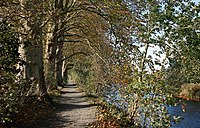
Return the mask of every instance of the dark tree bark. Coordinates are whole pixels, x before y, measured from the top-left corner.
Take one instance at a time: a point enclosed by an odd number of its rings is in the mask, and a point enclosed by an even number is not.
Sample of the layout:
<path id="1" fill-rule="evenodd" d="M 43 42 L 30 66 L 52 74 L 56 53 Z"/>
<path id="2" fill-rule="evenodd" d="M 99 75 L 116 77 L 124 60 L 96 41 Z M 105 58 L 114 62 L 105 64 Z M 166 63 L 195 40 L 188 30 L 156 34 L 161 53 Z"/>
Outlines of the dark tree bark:
<path id="1" fill-rule="evenodd" d="M 63 81 L 62 71 L 63 63 L 62 59 L 63 57 L 62 53 L 63 47 L 63 43 L 60 43 L 58 47 L 57 60 L 57 61 L 56 65 L 57 63 L 56 67 L 57 71 L 56 69 L 56 77 L 57 83 L 58 85 L 62 85 Z"/>

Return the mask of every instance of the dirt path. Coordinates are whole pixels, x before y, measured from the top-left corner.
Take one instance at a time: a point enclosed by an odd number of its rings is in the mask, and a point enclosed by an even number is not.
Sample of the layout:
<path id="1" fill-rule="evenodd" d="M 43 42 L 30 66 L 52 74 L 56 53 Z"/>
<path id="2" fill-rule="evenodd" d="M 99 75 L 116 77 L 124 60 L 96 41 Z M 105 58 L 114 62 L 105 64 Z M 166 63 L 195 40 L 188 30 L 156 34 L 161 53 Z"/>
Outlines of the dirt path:
<path id="1" fill-rule="evenodd" d="M 76 85 L 71 83 L 72 84 L 69 84 L 62 89 L 61 96 L 59 99 L 60 102 L 59 103 L 56 108 L 55 113 L 50 119 L 46 120 L 44 120 L 37 125 L 35 125 L 35 127 L 40 128 L 83 128 L 88 127 L 89 124 L 95 121 L 95 115 L 96 109 L 95 105 L 92 104 L 87 101 L 85 96 L 79 91 Z"/>

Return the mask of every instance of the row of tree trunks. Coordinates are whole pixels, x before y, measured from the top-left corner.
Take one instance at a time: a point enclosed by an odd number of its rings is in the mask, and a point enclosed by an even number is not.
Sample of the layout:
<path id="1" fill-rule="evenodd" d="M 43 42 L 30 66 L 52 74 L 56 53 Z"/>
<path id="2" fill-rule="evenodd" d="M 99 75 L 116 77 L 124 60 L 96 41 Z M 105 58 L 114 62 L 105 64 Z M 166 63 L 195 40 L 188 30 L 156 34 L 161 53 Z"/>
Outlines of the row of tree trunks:
<path id="1" fill-rule="evenodd" d="M 23 25 L 19 30 L 23 33 L 20 38 L 22 44 L 20 48 L 21 57 L 23 58 L 26 63 L 24 67 L 24 74 L 23 74 L 27 84 L 26 88 L 28 89 L 27 95 L 34 95 L 43 96 L 47 94 L 47 89 L 45 81 L 45 76 L 50 78 L 57 82 L 57 85 L 61 85 L 63 82 L 63 74 L 66 78 L 67 72 L 63 67 L 63 52 L 64 30 L 60 31 L 66 23 L 63 23 L 64 17 L 61 13 L 65 7 L 66 12 L 68 5 L 74 3 L 74 0 L 69 0 L 65 1 L 61 0 L 55 0 L 54 3 L 49 3 L 55 10 L 51 10 L 57 15 L 48 17 L 49 21 L 45 26 L 43 26 L 44 22 L 43 8 L 43 4 L 41 0 L 36 0 L 33 2 L 26 0 L 20 0 L 22 16 L 27 16 L 24 14 L 29 13 L 30 15 L 25 19 L 27 20 L 23 19 L 19 22 Z M 47 30 L 47 35 L 43 35 L 43 30 Z M 45 69 L 43 68 L 45 63 Z M 47 83 L 50 84 L 52 83 Z"/>
<path id="2" fill-rule="evenodd" d="M 53 18 L 53 31 L 51 39 L 51 41 L 48 45 L 49 57 L 48 59 L 49 63 L 49 70 L 51 78 L 55 78 L 53 79 L 56 80 L 57 84 L 60 85 L 62 84 L 62 62 L 59 60 L 62 60 L 62 54 L 63 44 L 61 34 L 59 31 L 60 31 L 62 22 L 61 16 L 59 14 L 63 7 L 63 0 L 59 0 L 59 1 L 56 0 L 54 6 L 55 10 L 58 14 L 57 16 Z"/>
<path id="3" fill-rule="evenodd" d="M 63 51 L 65 39 L 65 35 L 69 28 L 65 27 L 69 24 L 68 26 L 73 28 L 75 28 L 69 25 L 74 24 L 76 28 L 76 22 L 68 23 L 67 20 L 75 18 L 78 13 L 74 12 L 75 11 L 70 12 L 70 8 L 74 8 L 76 0 L 55 0 L 53 4 L 49 2 L 49 6 L 53 7 L 52 12 L 49 16 L 45 16 L 43 8 L 45 6 L 44 1 L 36 0 L 32 1 L 24 0 L 20 0 L 22 8 L 22 15 L 26 16 L 28 12 L 27 20 L 22 20 L 23 27 L 22 29 L 26 36 L 21 37 L 21 41 L 24 42 L 24 53 L 26 65 L 25 66 L 25 76 L 29 90 L 27 95 L 34 94 L 42 96 L 47 94 L 47 89 L 45 81 L 45 76 L 49 78 L 54 81 L 56 81 L 57 85 L 62 85 L 65 77 L 67 80 L 67 73 L 69 69 L 66 65 L 69 65 L 68 64 L 67 59 L 63 59 Z M 50 20 L 44 26 L 46 18 Z M 48 86 L 52 86 L 52 83 L 48 83 Z M 44 36 L 44 32 L 47 31 Z M 66 66 L 63 63 L 65 61 Z M 45 63 L 45 69 L 43 68 Z"/>
<path id="4" fill-rule="evenodd" d="M 56 54 L 58 42 L 58 23 L 59 19 L 57 18 L 56 17 L 53 23 L 55 25 L 51 26 L 53 27 L 53 30 L 52 37 L 50 37 L 51 39 L 49 40 L 51 40 L 49 44 L 48 45 L 48 52 L 49 56 L 48 57 L 48 61 L 47 66 L 48 68 L 47 73 L 48 71 L 47 76 L 48 74 L 50 78 L 54 78 L 55 81 L 55 78 L 56 74 L 55 76 L 56 69 L 55 71 L 56 67 Z"/>
<path id="5" fill-rule="evenodd" d="M 55 0 L 54 7 L 55 11 L 57 14 L 53 19 L 52 23 L 53 31 L 51 35 L 52 35 L 50 40 L 51 40 L 49 44 L 48 45 L 48 52 L 49 56 L 48 61 L 48 71 L 47 71 L 51 78 L 55 78 L 54 79 L 57 83 L 57 85 L 61 85 L 62 87 L 64 77 L 66 80 L 67 78 L 67 71 L 64 71 L 63 64 L 63 56 L 64 38 L 65 30 L 64 28 L 67 23 L 65 20 L 66 17 L 68 13 L 67 9 L 68 10 L 74 4 L 76 0 Z"/>

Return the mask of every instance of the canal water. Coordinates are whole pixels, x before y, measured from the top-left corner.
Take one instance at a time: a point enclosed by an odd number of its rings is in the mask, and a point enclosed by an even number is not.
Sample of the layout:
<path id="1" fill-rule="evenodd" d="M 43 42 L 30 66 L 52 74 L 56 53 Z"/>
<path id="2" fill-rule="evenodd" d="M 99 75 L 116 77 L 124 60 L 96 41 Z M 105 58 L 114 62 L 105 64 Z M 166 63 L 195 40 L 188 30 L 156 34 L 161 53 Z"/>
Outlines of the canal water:
<path id="1" fill-rule="evenodd" d="M 171 124 L 172 124 L 171 128 L 200 128 L 200 102 L 194 101 L 184 101 L 185 104 L 186 102 L 186 110 L 184 113 L 180 105 L 175 106 L 167 107 L 168 111 L 171 116 L 180 116 L 182 118 L 180 122 L 178 123 L 174 123 L 172 120 Z M 110 93 L 107 93 L 107 94 L 105 98 L 107 102 L 108 102 L 114 105 L 120 107 L 118 108 L 125 109 L 126 111 L 128 103 L 124 102 L 124 101 L 119 95 L 120 91 L 119 93 L 118 88 L 114 87 L 113 87 L 110 89 L 106 91 Z"/>
<path id="2" fill-rule="evenodd" d="M 183 118 L 180 123 L 175 124 L 175 123 L 172 122 L 172 127 L 170 128 L 200 128 L 200 102 L 194 101 L 183 101 L 187 104 L 186 106 L 186 110 L 184 113 L 180 105 L 179 106 L 175 106 L 171 107 L 168 108 L 170 115 L 175 116 L 181 116 Z"/>

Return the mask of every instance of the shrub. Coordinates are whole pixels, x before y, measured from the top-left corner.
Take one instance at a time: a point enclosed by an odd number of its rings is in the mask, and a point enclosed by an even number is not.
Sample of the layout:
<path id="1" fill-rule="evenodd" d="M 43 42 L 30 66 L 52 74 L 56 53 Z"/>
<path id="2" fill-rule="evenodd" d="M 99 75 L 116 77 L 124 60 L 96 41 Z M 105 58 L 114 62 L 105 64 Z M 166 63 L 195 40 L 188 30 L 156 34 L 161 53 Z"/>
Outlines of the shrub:
<path id="1" fill-rule="evenodd" d="M 7 20 L 2 19 L 0 22 L 0 49 L 1 47 L 0 55 L 1 59 L 0 60 L 0 120 L 0 124 L 6 124 L 13 121 L 14 119 L 15 114 L 17 113 L 18 95 L 18 86 L 15 82 L 16 74 L 17 74 L 19 70 L 16 67 L 16 65 L 19 61 L 19 55 L 18 51 L 19 45 L 20 44 L 19 41 L 18 35 L 15 31 L 14 33 L 14 28 L 12 24 Z"/>

